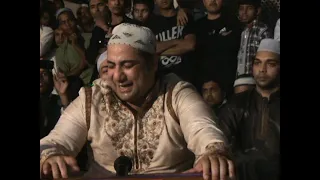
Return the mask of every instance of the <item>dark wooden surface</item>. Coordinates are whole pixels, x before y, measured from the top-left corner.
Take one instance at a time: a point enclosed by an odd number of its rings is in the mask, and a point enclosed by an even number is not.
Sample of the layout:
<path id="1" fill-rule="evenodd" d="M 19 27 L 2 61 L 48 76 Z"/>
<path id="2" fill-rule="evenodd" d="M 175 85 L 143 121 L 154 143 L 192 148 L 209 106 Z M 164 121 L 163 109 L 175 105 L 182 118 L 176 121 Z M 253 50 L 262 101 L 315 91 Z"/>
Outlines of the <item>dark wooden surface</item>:
<path id="1" fill-rule="evenodd" d="M 82 177 L 63 179 L 55 179 L 58 180 L 141 180 L 176 180 L 180 179 L 187 180 L 203 180 L 202 175 L 203 174 L 150 174 L 146 175 L 146 174 L 144 175 L 135 175 L 124 177 L 115 177 L 97 178 L 82 178 Z"/>

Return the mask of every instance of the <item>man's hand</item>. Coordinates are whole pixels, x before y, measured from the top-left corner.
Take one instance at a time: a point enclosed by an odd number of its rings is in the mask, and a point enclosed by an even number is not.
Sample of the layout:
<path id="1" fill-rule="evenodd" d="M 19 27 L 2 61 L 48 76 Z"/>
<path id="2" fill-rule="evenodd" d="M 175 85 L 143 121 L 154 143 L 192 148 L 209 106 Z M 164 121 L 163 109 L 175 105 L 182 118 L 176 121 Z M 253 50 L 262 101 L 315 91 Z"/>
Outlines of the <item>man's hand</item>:
<path id="1" fill-rule="evenodd" d="M 211 180 L 234 180 L 235 178 L 235 168 L 233 162 L 225 157 L 225 156 L 214 154 L 210 154 L 202 157 L 196 165 L 195 167 L 189 170 L 184 172 L 185 173 L 196 173 L 203 172 L 203 176 L 204 180 L 209 180 L 211 175 Z"/>
<path id="2" fill-rule="evenodd" d="M 70 43 L 71 41 L 72 46 L 73 45 L 77 44 L 77 38 L 78 38 L 76 33 L 71 34 L 69 37 L 68 36 Z"/>
<path id="3" fill-rule="evenodd" d="M 40 169 L 40 173 L 45 175 L 46 176 L 51 174 L 52 175 L 54 179 L 63 178 L 68 178 L 68 168 L 71 168 L 72 171 L 80 171 L 80 170 L 79 166 L 78 166 L 75 158 L 70 156 L 53 156 L 49 158 L 43 163 L 42 169 L 42 173 Z"/>
<path id="4" fill-rule="evenodd" d="M 67 80 L 67 79 L 63 73 L 59 72 L 57 72 L 56 76 L 55 74 L 53 79 L 54 81 L 54 86 L 57 91 L 59 95 L 66 95 L 67 89 L 69 84 Z"/>
<path id="5" fill-rule="evenodd" d="M 177 25 L 180 26 L 184 26 L 186 25 L 188 21 L 188 17 L 187 14 L 184 9 L 180 8 L 179 8 L 177 16 Z"/>

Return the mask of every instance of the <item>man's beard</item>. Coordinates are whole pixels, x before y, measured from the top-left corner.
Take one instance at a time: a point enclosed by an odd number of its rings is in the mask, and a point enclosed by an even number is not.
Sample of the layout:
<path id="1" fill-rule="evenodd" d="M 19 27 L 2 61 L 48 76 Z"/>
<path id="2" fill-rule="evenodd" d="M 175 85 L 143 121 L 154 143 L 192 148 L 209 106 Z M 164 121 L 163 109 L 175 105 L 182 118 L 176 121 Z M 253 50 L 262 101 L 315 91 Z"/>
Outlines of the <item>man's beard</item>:
<path id="1" fill-rule="evenodd" d="M 260 84 L 259 81 L 256 80 L 256 87 L 257 85 L 260 89 L 265 90 L 271 90 L 276 88 L 279 87 L 280 83 L 280 77 L 276 77 L 278 78 L 273 79 L 266 84 Z"/>

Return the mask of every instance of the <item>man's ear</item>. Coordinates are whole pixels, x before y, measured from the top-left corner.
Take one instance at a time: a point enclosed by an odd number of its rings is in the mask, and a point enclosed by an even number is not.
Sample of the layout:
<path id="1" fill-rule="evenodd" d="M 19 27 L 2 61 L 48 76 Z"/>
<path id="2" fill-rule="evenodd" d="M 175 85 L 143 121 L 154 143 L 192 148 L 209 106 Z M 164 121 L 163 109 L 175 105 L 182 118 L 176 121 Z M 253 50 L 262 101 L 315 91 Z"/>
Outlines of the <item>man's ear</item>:
<path id="1" fill-rule="evenodd" d="M 256 15 L 259 16 L 260 16 L 261 12 L 261 7 L 259 7 L 258 6 Z"/>

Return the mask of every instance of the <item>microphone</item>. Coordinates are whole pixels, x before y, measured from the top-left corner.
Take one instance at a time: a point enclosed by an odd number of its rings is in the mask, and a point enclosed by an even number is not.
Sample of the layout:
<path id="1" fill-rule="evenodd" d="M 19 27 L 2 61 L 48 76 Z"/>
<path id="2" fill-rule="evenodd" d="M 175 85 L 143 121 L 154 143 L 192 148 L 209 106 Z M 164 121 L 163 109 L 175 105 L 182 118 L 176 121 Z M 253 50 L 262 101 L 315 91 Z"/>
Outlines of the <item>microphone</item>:
<path id="1" fill-rule="evenodd" d="M 117 158 L 114 162 L 114 167 L 116 171 L 116 176 L 128 176 L 128 173 L 131 171 L 132 167 L 132 161 L 129 157 L 125 156 L 121 156 Z"/>

